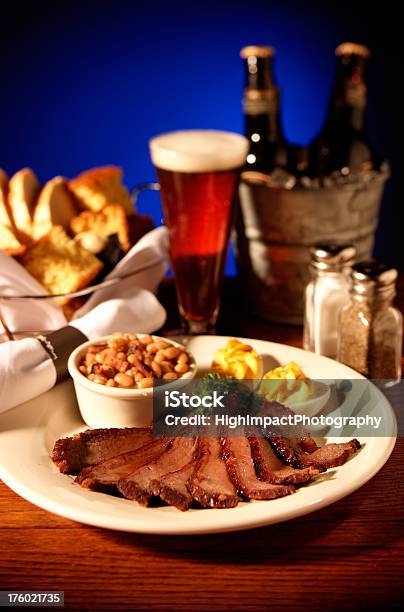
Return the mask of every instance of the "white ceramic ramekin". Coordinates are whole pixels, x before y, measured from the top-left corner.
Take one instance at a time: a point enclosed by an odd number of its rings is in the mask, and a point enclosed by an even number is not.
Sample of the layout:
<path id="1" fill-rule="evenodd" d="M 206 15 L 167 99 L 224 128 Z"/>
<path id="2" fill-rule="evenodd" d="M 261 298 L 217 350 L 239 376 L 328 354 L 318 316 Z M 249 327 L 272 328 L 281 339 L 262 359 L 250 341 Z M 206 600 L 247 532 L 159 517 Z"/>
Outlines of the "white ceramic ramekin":
<path id="1" fill-rule="evenodd" d="M 331 391 L 330 386 L 319 381 L 314 381 L 315 389 L 314 397 L 301 402 L 288 404 L 287 398 L 285 401 L 285 405 L 290 407 L 296 414 L 302 414 L 311 417 L 319 413 L 328 401 L 330 397 Z"/>
<path id="2" fill-rule="evenodd" d="M 73 379 L 79 408 L 82 416 L 87 425 L 92 428 L 129 427 L 136 427 L 151 426 L 153 418 L 153 388 L 143 389 L 108 387 L 90 380 L 79 371 L 79 365 L 88 347 L 104 343 L 111 337 L 106 336 L 98 339 L 86 342 L 77 347 L 71 354 L 68 361 L 68 371 Z M 189 357 L 190 370 L 178 379 L 187 382 L 195 377 L 196 371 L 196 363 L 192 354 L 187 350 Z M 163 340 L 178 348 L 184 346 L 170 339 L 152 335 L 154 341 Z M 137 334 L 141 337 L 145 334 Z"/>

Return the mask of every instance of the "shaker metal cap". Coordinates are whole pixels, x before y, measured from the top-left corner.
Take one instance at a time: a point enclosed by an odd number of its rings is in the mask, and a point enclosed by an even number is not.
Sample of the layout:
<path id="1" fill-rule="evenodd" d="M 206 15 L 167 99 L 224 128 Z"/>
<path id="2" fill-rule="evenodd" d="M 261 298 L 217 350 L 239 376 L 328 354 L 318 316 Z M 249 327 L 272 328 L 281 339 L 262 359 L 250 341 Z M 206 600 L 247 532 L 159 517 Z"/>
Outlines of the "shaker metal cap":
<path id="1" fill-rule="evenodd" d="M 310 250 L 311 258 L 311 265 L 317 269 L 327 271 L 338 271 L 344 268 L 352 265 L 356 254 L 356 248 L 352 245 L 339 245 L 331 243 L 316 243 Z"/>
<path id="2" fill-rule="evenodd" d="M 362 262 L 354 265 L 352 269 L 352 279 L 357 282 L 365 282 L 372 283 L 380 287 L 387 287 L 395 283 L 398 274 L 396 269 L 390 267 L 381 262 L 374 260 Z"/>

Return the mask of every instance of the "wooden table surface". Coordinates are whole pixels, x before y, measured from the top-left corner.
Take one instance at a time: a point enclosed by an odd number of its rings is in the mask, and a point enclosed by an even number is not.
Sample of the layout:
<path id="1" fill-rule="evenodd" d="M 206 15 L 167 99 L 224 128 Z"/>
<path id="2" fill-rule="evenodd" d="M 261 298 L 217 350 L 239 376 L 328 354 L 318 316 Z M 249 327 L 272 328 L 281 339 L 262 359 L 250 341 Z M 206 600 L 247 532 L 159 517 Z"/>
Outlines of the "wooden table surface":
<path id="1" fill-rule="evenodd" d="M 168 537 L 120 533 L 81 525 L 53 515 L 30 504 L 0 483 L 0 589 L 31 590 L 65 590 L 65 608 L 85 610 L 233 610 L 289 609 L 294 610 L 358 610 L 370 607 L 392 609 L 399 606 L 404 594 L 404 541 L 403 536 L 404 440 L 400 439 L 386 465 L 372 480 L 355 493 L 327 508 L 286 523 L 244 532 L 203 536 Z M 240 303 L 237 288 L 232 281 L 226 287 L 219 332 L 271 340 L 301 346 L 301 328 L 271 325 L 252 318 Z M 172 287 L 166 286 L 162 293 L 163 301 L 173 303 Z M 167 326 L 172 329 L 177 323 L 175 314 L 171 314 Z M 402 289 L 398 301 L 404 307 Z"/>

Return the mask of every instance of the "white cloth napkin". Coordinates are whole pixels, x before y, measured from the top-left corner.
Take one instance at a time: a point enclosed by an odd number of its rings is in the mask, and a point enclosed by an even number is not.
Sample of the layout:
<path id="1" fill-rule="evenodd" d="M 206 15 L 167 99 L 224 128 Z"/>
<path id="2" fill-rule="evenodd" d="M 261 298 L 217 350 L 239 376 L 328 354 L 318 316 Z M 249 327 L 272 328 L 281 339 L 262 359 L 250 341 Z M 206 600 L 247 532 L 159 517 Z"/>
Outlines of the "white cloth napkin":
<path id="1" fill-rule="evenodd" d="M 0 345 L 0 413 L 4 411 L 41 394 L 53 387 L 56 381 L 56 371 L 52 360 L 40 342 L 34 338 L 26 338 L 21 340 L 5 342 Z M 117 331 L 128 332 L 141 332 L 150 333 L 163 325 L 166 317 L 165 311 L 154 295 L 145 289 L 133 288 L 131 296 L 127 296 L 123 299 L 111 299 L 99 304 L 87 314 L 71 323 L 71 326 L 75 327 L 91 340 Z"/>
<path id="2" fill-rule="evenodd" d="M 151 268 L 139 274 L 132 276 L 110 288 L 100 290 L 92 294 L 83 306 L 75 314 L 75 318 L 79 318 L 90 311 L 97 305 L 112 298 L 117 297 L 124 299 L 136 296 L 138 287 L 155 291 L 167 268 L 168 246 L 168 230 L 164 226 L 152 230 L 137 242 L 106 278 L 111 278 L 149 264 L 155 261 L 159 262 Z M 58 329 L 67 323 L 62 310 L 53 300 L 9 301 L 0 299 L 0 307 L 2 315 L 9 329 L 14 332 L 23 331 L 50 331 Z M 34 295 L 47 293 L 45 289 L 13 258 L 0 251 L 0 295 Z M 0 323 L 0 333 L 2 328 Z"/>
<path id="3" fill-rule="evenodd" d="M 18 301 L 0 300 L 0 310 L 9 329 L 13 331 L 37 331 L 58 329 L 66 324 L 66 319 L 61 308 L 52 300 Z M 0 295 L 37 295 L 47 293 L 45 289 L 14 259 L 0 250 Z M 1 323 L 0 324 L 0 331 L 3 331 Z"/>

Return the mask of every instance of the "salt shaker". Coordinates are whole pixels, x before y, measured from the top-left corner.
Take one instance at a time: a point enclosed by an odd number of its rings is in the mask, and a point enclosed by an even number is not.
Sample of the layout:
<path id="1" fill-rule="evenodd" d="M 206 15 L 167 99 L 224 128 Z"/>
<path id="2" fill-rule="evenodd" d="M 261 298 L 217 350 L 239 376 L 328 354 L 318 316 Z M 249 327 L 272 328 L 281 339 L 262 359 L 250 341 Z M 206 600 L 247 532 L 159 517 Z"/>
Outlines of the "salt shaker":
<path id="1" fill-rule="evenodd" d="M 403 320 L 401 313 L 392 305 L 396 290 L 397 271 L 379 262 L 371 261 L 357 264 L 352 269 L 351 301 L 341 311 L 339 330 L 339 337 L 338 360 L 358 371 L 365 376 L 374 379 L 400 380 L 401 374 L 402 335 Z"/>
<path id="2" fill-rule="evenodd" d="M 338 324 L 341 308 L 349 302 L 350 272 L 356 252 L 355 248 L 351 245 L 317 244 L 310 249 L 311 257 L 310 268 L 312 279 L 305 289 L 305 307 L 303 345 L 305 349 L 328 357 L 335 358 L 337 354 L 338 334 Z"/>

